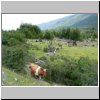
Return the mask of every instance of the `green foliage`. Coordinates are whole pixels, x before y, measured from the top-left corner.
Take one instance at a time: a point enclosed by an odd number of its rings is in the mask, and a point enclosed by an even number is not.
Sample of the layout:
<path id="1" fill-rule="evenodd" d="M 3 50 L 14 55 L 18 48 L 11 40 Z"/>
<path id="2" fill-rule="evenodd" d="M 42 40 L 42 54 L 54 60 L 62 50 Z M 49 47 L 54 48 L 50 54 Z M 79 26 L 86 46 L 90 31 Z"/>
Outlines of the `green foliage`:
<path id="1" fill-rule="evenodd" d="M 25 23 L 23 24 L 21 24 L 19 29 L 17 30 L 20 30 L 24 35 L 25 33 L 25 37 L 28 38 L 32 39 L 33 38 L 37 38 L 41 36 L 41 31 L 39 27 L 38 26 Z"/>
<path id="2" fill-rule="evenodd" d="M 46 48 L 45 46 L 43 50 L 45 51 L 43 52 L 54 52 L 55 48 L 54 46 L 49 44 Z"/>
<path id="3" fill-rule="evenodd" d="M 71 39 L 74 40 L 80 40 L 81 34 L 80 35 L 80 31 L 77 27 L 77 29 L 73 29 L 71 33 Z"/>
<path id="4" fill-rule="evenodd" d="M 50 59 L 48 59 L 48 62 L 45 67 L 48 69 L 46 80 L 49 82 L 55 82 L 69 86 L 94 86 L 98 85 L 98 81 L 97 81 L 98 76 L 97 69 L 98 71 L 97 65 L 98 67 L 97 61 L 93 60 L 88 59 L 90 58 L 84 57 L 80 57 L 80 59 L 76 60 L 69 57 L 65 57 L 63 56 L 57 57 L 58 56 L 54 57 L 50 57 Z"/>
<path id="5" fill-rule="evenodd" d="M 71 38 L 70 34 L 71 36 L 71 29 L 69 28 L 65 29 L 64 27 L 61 31 L 61 36 L 59 37 L 69 39 Z"/>
<path id="6" fill-rule="evenodd" d="M 98 81 L 97 82 L 98 78 L 98 71 L 97 73 L 98 69 L 96 66 L 98 66 L 98 62 L 97 62 L 93 60 L 91 60 L 88 58 L 81 57 L 78 62 L 78 67 L 81 74 L 81 78 L 80 81 L 81 79 L 81 84 L 87 85 L 87 86 L 91 84 L 92 85 L 97 85 Z M 95 81 L 94 82 L 94 80 L 95 80 Z"/>
<path id="7" fill-rule="evenodd" d="M 73 28 L 75 29 L 68 27 L 69 28 L 54 29 L 47 30 L 41 31 L 41 30 L 37 25 L 33 25 L 25 23 L 23 24 L 20 25 L 20 26 L 16 31 L 16 33 L 24 33 L 22 34 L 26 36 L 23 36 L 30 39 L 34 39 L 35 37 L 35 39 L 39 38 L 43 39 L 44 37 L 44 39 L 53 40 L 54 37 L 65 38 L 65 39 L 80 40 L 90 38 L 94 39 L 98 37 L 98 33 L 96 28 L 92 27 L 94 28 L 75 28 L 77 29 Z M 10 30 L 10 33 L 15 33 L 15 31 L 12 30 L 12 32 Z M 4 44 L 6 41 L 3 41 Z M 4 38 L 3 40 L 5 40 Z"/>
<path id="8" fill-rule="evenodd" d="M 26 41 L 25 37 L 23 33 L 21 33 L 17 30 L 18 31 L 3 31 L 2 36 L 2 45 L 3 43 L 2 50 L 2 62 L 3 60 L 2 64 L 6 66 L 10 69 L 12 69 L 16 71 L 17 72 L 23 72 L 24 74 L 25 70 L 24 71 L 25 63 L 25 59 L 27 55 L 28 46 L 27 46 L 25 42 L 26 42 Z"/>
<path id="9" fill-rule="evenodd" d="M 25 37 L 28 38 L 33 38 L 32 34 L 36 34 L 34 30 L 32 25 L 30 24 L 21 24 L 19 29 L 24 35 L 25 33 Z"/>
<path id="10" fill-rule="evenodd" d="M 25 38 L 24 34 L 23 34 L 18 31 L 5 31 L 3 32 L 2 33 L 2 43 L 3 45 L 12 46 L 23 43 L 25 43 Z"/>
<path id="11" fill-rule="evenodd" d="M 78 41 L 76 40 L 82 41 L 80 40 L 91 38 L 93 40 L 98 37 L 98 33 L 96 28 L 69 28 L 71 27 L 67 28 L 57 29 L 53 30 L 55 29 L 47 30 L 43 33 L 45 34 L 44 37 L 44 38 L 49 39 L 50 39 L 51 36 L 50 33 L 53 34 L 54 37 L 64 38 L 67 39 L 75 40 Z"/>
<path id="12" fill-rule="evenodd" d="M 93 39 L 98 38 L 98 32 L 96 28 L 89 28 L 82 30 L 83 35 L 82 33 L 83 39 L 88 39 L 89 38 Z"/>
<path id="13" fill-rule="evenodd" d="M 25 57 L 27 53 L 27 52 L 26 48 L 22 45 L 20 46 L 10 46 L 12 47 L 3 46 L 2 50 L 3 52 L 2 58 L 3 62 L 3 65 L 7 66 L 9 69 L 12 69 L 16 71 L 17 72 L 23 72 L 25 65 Z"/>
<path id="14" fill-rule="evenodd" d="M 69 28 L 67 28 L 66 33 L 67 33 L 66 36 L 67 39 L 70 39 L 71 35 L 70 37 L 71 29 Z"/>
<path id="15" fill-rule="evenodd" d="M 44 38 L 49 40 L 53 40 L 54 36 L 53 32 L 49 30 L 46 30 L 45 33 Z"/>

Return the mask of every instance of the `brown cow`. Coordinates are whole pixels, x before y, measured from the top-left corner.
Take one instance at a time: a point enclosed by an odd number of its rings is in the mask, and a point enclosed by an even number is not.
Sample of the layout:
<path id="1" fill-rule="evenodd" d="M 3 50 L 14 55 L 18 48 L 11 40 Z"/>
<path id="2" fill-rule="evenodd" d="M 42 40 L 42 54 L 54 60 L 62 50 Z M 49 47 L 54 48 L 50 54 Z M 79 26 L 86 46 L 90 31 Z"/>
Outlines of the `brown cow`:
<path id="1" fill-rule="evenodd" d="M 31 63 L 29 66 L 29 67 L 31 71 L 31 75 L 33 75 L 33 74 L 37 77 L 39 78 L 37 79 L 41 79 L 41 77 L 46 75 L 46 69 L 43 68 L 35 64 Z"/>

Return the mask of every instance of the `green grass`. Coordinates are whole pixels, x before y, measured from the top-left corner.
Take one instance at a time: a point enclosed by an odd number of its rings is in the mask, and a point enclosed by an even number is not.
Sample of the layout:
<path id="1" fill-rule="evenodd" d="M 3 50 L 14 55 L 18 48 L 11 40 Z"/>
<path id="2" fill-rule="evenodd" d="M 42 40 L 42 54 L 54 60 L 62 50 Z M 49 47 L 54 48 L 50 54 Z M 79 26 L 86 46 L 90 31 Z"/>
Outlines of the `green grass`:
<path id="1" fill-rule="evenodd" d="M 2 70 L 4 72 L 5 78 L 4 85 L 11 86 L 50 86 L 50 84 L 42 80 L 38 80 L 34 78 L 32 78 L 32 77 L 27 75 L 25 76 L 26 75 L 21 75 L 14 72 L 8 69 L 3 67 Z M 17 78 L 17 81 L 14 79 Z M 2 79 L 3 79 L 3 78 L 2 77 Z"/>
<path id="2" fill-rule="evenodd" d="M 78 59 L 80 57 L 90 57 L 88 58 L 97 60 L 98 58 L 98 49 L 95 47 L 64 47 L 64 48 L 59 50 L 58 53 L 59 53 L 65 56 L 70 56 L 70 57 Z"/>
<path id="3" fill-rule="evenodd" d="M 80 57 L 90 57 L 88 58 L 92 59 L 98 60 L 98 49 L 99 48 L 90 46 L 86 47 L 79 47 L 81 46 L 73 47 L 75 46 L 71 47 L 69 47 L 63 42 L 61 40 L 60 43 L 63 44 L 63 48 L 57 51 L 57 54 L 67 56 L 65 57 L 69 56 L 73 58 L 78 59 Z M 36 57 L 41 57 L 45 55 L 45 51 L 44 53 L 43 48 L 47 46 L 48 45 L 48 41 L 46 42 L 37 42 L 33 41 L 32 43 L 33 45 L 37 45 L 39 48 L 39 50 L 34 50 L 30 49 L 29 52 L 31 54 L 35 54 Z M 58 47 L 57 43 L 60 41 L 58 41 L 54 41 L 54 46 L 57 47 Z"/>

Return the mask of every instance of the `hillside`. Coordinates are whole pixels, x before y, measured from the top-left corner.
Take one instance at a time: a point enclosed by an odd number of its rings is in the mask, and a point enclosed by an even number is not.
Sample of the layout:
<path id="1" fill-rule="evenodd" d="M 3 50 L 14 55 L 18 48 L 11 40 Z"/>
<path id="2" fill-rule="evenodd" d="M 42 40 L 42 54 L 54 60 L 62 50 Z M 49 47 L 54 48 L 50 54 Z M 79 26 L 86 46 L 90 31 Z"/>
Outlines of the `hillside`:
<path id="1" fill-rule="evenodd" d="M 59 28 L 63 28 L 66 27 L 64 28 L 71 27 L 77 27 L 82 28 L 93 27 L 97 27 L 98 25 L 98 15 L 96 14 L 74 14 L 76 15 L 66 16 L 66 17 L 55 20 L 45 23 L 40 24 L 38 25 L 41 29 L 45 30 L 43 29 L 52 29 Z"/>
<path id="2" fill-rule="evenodd" d="M 8 69 L 3 67 L 2 70 L 3 73 L 4 71 L 4 75 L 2 75 L 2 83 L 3 81 L 2 85 L 4 85 L 7 86 L 5 85 L 10 86 L 50 86 L 50 84 L 42 80 L 38 80 L 27 75 L 26 76 L 18 74 Z"/>

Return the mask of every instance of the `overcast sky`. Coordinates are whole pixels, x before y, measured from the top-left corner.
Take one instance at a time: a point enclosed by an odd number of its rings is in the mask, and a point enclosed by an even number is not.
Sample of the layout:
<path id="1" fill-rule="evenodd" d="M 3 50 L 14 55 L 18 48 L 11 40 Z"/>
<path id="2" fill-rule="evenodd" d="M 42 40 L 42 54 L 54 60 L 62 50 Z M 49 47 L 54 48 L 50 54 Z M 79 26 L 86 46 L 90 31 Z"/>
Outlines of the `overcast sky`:
<path id="1" fill-rule="evenodd" d="M 2 29 L 4 30 L 8 30 L 15 29 L 19 27 L 21 23 L 29 23 L 35 25 L 46 22 L 60 18 L 64 18 L 63 17 L 72 15 L 74 14 L 2 14 Z"/>

